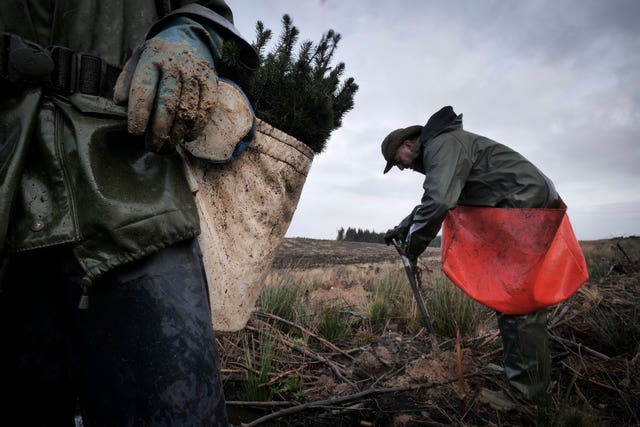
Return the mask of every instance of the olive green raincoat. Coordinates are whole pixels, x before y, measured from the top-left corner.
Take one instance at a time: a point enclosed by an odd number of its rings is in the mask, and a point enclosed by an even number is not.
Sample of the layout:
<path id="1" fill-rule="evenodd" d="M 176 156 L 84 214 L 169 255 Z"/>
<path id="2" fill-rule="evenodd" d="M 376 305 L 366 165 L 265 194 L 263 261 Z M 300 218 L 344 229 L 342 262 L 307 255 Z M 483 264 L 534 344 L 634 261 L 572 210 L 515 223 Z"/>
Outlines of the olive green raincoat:
<path id="1" fill-rule="evenodd" d="M 160 155 L 146 151 L 143 137 L 127 134 L 126 110 L 105 98 L 81 94 L 65 96 L 38 86 L 26 87 L 10 86 L 3 82 L 0 104 L 0 253 L 30 250 L 60 244 L 72 245 L 74 254 L 91 280 L 115 267 L 198 234 L 199 222 L 193 199 L 183 173 L 180 157 L 176 155 Z M 43 46 L 62 45 L 75 51 L 98 56 L 113 65 L 122 67 L 137 46 L 162 26 L 162 18 L 168 14 L 189 16 L 209 29 L 216 46 L 224 39 L 232 38 L 240 42 L 248 66 L 257 66 L 257 56 L 229 22 L 233 20 L 229 9 L 223 0 L 205 2 L 138 0 L 64 0 L 42 1 L 17 0 L 0 3 L 0 31 L 12 33 Z M 170 11 L 169 3 L 176 7 Z"/>
<path id="2" fill-rule="evenodd" d="M 420 203 L 398 226 L 404 236 L 408 236 L 414 253 L 421 253 L 438 233 L 447 211 L 458 205 L 510 208 L 534 208 L 551 207 L 558 197 L 552 181 L 523 156 L 511 149 L 490 139 L 464 130 L 462 124 L 462 115 L 458 115 L 447 125 L 439 129 L 434 129 L 425 139 L 425 131 L 420 138 L 413 169 L 425 174 L 423 186 L 424 192 Z"/>
<path id="3" fill-rule="evenodd" d="M 558 195 L 551 180 L 523 156 L 511 149 L 488 138 L 463 130 L 462 115 L 456 115 L 450 107 L 445 107 L 430 118 L 419 137 L 413 169 L 425 174 L 421 203 L 395 228 L 403 235 L 407 236 L 409 254 L 421 254 L 438 232 L 447 212 L 458 205 L 506 208 L 540 208 L 555 207 Z M 549 345 L 546 330 L 546 309 L 523 315 L 505 315 L 498 312 L 498 321 L 504 345 L 505 363 L 505 373 L 510 385 L 528 400 L 544 399 L 546 388 L 549 383 L 550 367 Z"/>

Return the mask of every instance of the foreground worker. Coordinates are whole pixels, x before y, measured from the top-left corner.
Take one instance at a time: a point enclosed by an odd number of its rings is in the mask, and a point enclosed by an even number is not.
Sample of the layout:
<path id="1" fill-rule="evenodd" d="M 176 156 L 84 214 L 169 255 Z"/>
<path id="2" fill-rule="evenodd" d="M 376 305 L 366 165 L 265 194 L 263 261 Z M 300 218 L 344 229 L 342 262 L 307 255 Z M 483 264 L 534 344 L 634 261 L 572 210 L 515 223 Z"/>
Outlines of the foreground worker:
<path id="1" fill-rule="evenodd" d="M 388 244 L 394 239 L 406 242 L 406 256 L 415 261 L 437 234 L 448 212 L 457 206 L 476 206 L 500 208 L 555 208 L 561 203 L 552 182 L 537 168 L 520 154 L 505 146 L 489 139 L 463 130 L 462 115 L 456 115 L 451 107 L 444 107 L 430 118 L 425 126 L 418 125 L 395 130 L 386 137 L 382 144 L 382 154 L 387 162 L 384 173 L 396 166 L 401 170 L 409 168 L 425 174 L 424 191 L 420 205 L 396 227 L 388 231 L 384 237 Z M 498 322 L 504 344 L 505 372 L 510 385 L 523 397 L 529 400 L 543 399 L 550 379 L 550 360 L 548 336 L 546 330 L 546 310 L 542 309 L 529 312 L 525 309 L 523 314 L 510 314 L 498 313 Z"/>
<path id="2" fill-rule="evenodd" d="M 223 42 L 234 43 L 246 68 L 256 68 L 258 55 L 234 28 L 231 9 L 221 0 L 199 2 L 139 0 L 42 0 L 38 1 L 3 1 L 0 6 L 0 87 L 0 341 L 0 381 L 4 390 L 0 405 L 1 420 L 20 420 L 19 425 L 72 425 L 78 402 L 86 425 L 227 425 L 226 413 L 200 251 L 195 237 L 200 233 L 198 215 L 175 144 L 198 137 L 215 102 L 216 66 L 221 59 Z"/>

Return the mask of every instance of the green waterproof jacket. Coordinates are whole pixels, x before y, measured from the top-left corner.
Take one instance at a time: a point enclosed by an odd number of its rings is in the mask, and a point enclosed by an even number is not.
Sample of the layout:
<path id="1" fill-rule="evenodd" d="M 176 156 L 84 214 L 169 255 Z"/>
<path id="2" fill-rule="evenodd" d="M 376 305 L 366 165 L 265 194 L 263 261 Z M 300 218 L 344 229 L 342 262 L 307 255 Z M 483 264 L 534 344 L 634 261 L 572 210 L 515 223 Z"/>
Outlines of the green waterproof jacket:
<path id="1" fill-rule="evenodd" d="M 127 133 L 126 111 L 105 98 L 80 94 L 65 96 L 38 86 L 19 87 L 0 82 L 2 93 L 0 97 L 0 249 L 0 255 L 62 244 L 69 244 L 89 279 L 93 279 L 115 267 L 199 233 L 199 221 L 193 198 L 183 173 L 181 158 L 176 155 L 160 155 L 146 151 L 144 139 Z M 13 0 L 0 2 L 0 31 L 12 33 L 43 46 L 61 45 L 77 51 L 98 56 L 113 65 L 122 67 L 137 46 L 163 25 L 168 15 L 188 16 L 208 29 L 219 47 L 223 39 L 240 38 L 232 24 L 231 12 L 223 0 L 193 2 L 185 1 L 127 0 Z M 256 65 L 255 52 L 247 52 L 249 65 Z M 219 60 L 219 51 L 213 57 Z"/>
<path id="2" fill-rule="evenodd" d="M 424 192 L 420 203 L 396 228 L 401 234 L 407 236 L 410 254 L 421 254 L 438 233 L 447 211 L 459 205 L 507 208 L 535 208 L 552 207 L 557 199 L 558 195 L 551 180 L 529 161 L 517 152 L 488 138 L 463 130 L 462 115 L 456 115 L 449 109 L 450 118 L 443 125 L 434 127 L 428 122 L 419 138 L 413 169 L 425 174 L 423 186 Z M 444 109 L 437 113 L 446 118 L 446 110 Z"/>

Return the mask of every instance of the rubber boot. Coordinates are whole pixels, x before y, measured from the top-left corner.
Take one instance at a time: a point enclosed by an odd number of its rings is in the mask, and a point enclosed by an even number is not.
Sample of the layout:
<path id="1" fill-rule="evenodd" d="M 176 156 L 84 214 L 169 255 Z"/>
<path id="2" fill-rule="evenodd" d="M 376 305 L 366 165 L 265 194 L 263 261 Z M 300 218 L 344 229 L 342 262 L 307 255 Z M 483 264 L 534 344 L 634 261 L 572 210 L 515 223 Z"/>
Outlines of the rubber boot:
<path id="1" fill-rule="evenodd" d="M 524 315 L 508 315 L 497 313 L 498 322 L 504 346 L 504 362 L 505 374 L 510 386 L 524 399 L 533 403 L 542 404 L 547 400 L 547 389 L 550 382 L 550 369 L 551 365 L 548 334 L 546 328 L 547 310 L 542 310 Z"/>

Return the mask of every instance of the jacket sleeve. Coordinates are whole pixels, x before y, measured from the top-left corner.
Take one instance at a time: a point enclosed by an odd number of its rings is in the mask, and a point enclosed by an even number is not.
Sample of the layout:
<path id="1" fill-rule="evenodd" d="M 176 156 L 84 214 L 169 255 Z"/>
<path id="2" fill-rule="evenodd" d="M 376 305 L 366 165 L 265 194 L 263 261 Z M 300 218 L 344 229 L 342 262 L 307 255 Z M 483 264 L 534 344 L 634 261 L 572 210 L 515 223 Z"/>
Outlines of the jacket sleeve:
<path id="1" fill-rule="evenodd" d="M 438 136 L 426 143 L 423 155 L 423 162 L 425 173 L 425 179 L 423 185 L 424 192 L 420 204 L 414 209 L 406 240 L 408 253 L 417 256 L 422 253 L 437 234 L 448 210 L 455 207 L 462 191 L 472 166 L 472 159 L 466 146 L 449 132 Z"/>

